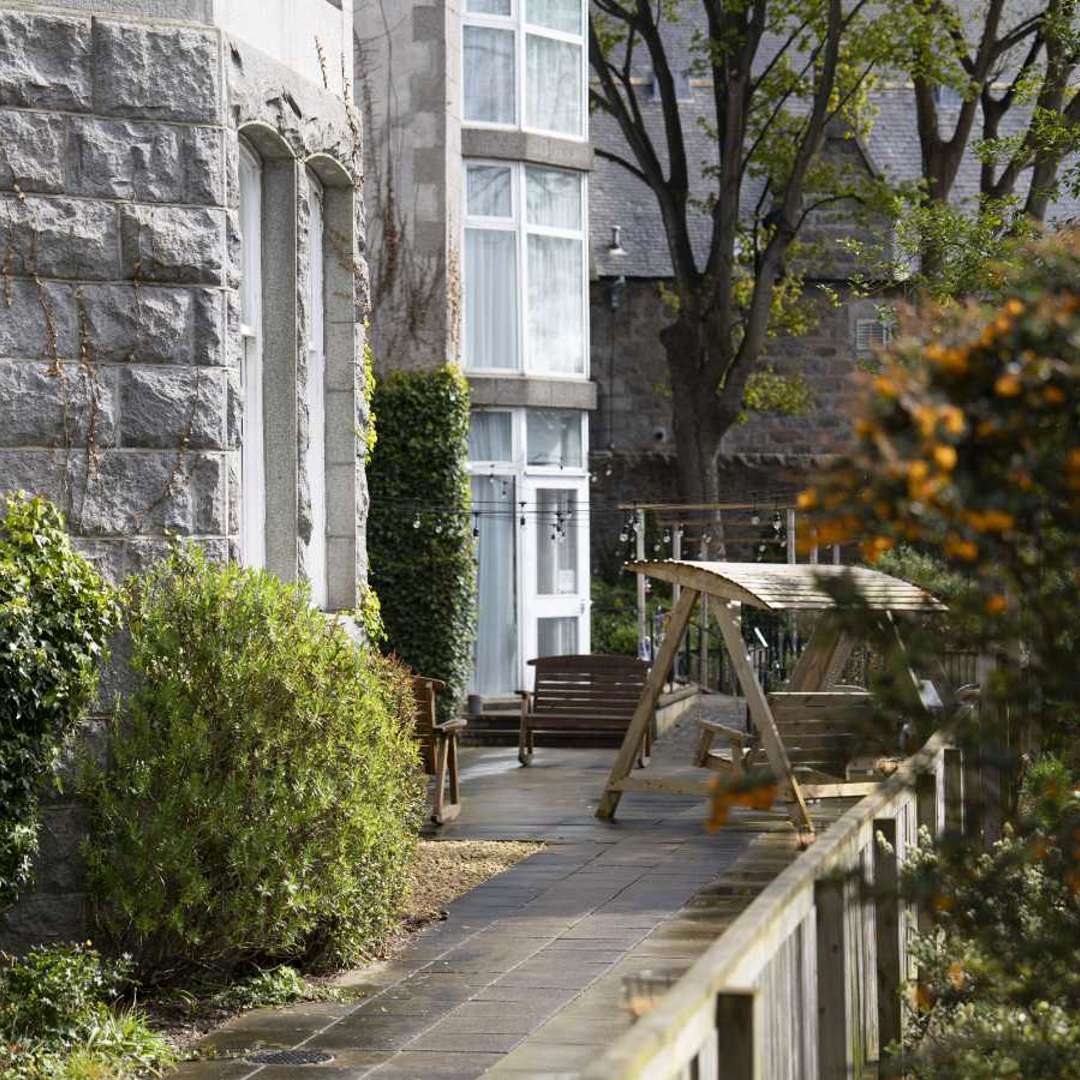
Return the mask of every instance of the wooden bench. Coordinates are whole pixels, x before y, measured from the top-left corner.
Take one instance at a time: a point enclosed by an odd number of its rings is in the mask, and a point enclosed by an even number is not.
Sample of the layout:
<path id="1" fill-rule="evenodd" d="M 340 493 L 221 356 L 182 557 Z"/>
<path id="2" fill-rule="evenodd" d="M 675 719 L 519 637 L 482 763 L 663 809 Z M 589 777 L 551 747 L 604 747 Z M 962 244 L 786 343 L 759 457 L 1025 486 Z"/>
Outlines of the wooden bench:
<path id="1" fill-rule="evenodd" d="M 874 710 L 870 694 L 858 688 L 834 688 L 828 691 L 769 693 L 767 698 L 778 732 L 796 776 L 809 797 L 826 795 L 826 788 L 847 782 L 849 763 L 871 759 L 890 762 L 898 749 L 874 729 Z M 740 777 L 750 769 L 767 767 L 766 754 L 749 733 L 703 718 L 695 764 Z M 730 749 L 712 749 L 712 743 L 717 735 L 727 736 Z M 882 776 L 889 770 L 883 764 Z M 859 779 L 866 778 L 864 768 Z"/>
<path id="2" fill-rule="evenodd" d="M 521 691 L 522 702 L 518 757 L 522 765 L 528 765 L 534 755 L 534 734 L 573 733 L 578 736 L 606 734 L 625 735 L 642 695 L 648 674 L 648 666 L 645 661 L 626 656 L 592 654 L 536 658 L 528 662 L 535 670 L 535 685 L 532 693 Z M 647 730 L 639 756 L 639 764 L 645 764 L 651 748 Z"/>
<path id="3" fill-rule="evenodd" d="M 430 819 L 439 826 L 457 817 L 461 808 L 458 757 L 458 736 L 468 723 L 464 718 L 440 722 L 436 721 L 436 697 L 438 691 L 445 688 L 444 681 L 416 675 L 412 681 L 415 704 L 414 732 L 419 742 L 425 773 L 435 778 L 434 800 Z M 450 793 L 447 799 L 447 785 Z"/>

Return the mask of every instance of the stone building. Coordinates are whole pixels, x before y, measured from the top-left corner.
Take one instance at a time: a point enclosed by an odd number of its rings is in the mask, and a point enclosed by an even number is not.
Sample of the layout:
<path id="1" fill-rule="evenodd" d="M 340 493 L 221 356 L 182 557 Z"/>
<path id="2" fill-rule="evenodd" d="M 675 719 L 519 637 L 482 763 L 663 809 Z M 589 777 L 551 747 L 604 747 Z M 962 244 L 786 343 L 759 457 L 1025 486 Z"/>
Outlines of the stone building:
<path id="1" fill-rule="evenodd" d="M 366 575 L 364 528 L 367 498 L 360 442 L 367 415 L 360 386 L 366 289 L 358 113 L 351 106 L 353 39 L 351 0 L 99 0 L 0 1 L 0 489 L 44 493 L 63 508 L 79 548 L 116 581 L 165 552 L 169 535 L 194 540 L 215 556 L 266 567 L 286 580 L 307 579 L 316 605 L 328 610 L 352 610 Z M 78 807 L 55 801 L 46 807 L 39 891 L 7 915 L 4 942 L 77 932 L 82 918 Z"/>
<path id="2" fill-rule="evenodd" d="M 667 366 L 658 331 L 671 319 L 660 296 L 672 273 L 666 238 L 654 194 L 643 182 L 598 153 L 590 187 L 592 374 L 598 393 L 590 447 L 595 505 L 608 506 L 635 501 L 670 501 L 677 496 L 674 441 Z M 789 496 L 809 481 L 823 463 L 846 447 L 858 368 L 873 360 L 890 334 L 890 307 L 900 290 L 895 280 L 873 280 L 875 266 L 895 256 L 891 222 L 858 216 L 853 206 L 840 202 L 810 217 L 800 237 L 811 244 L 805 279 L 809 297 L 826 288 L 840 303 L 821 302 L 817 324 L 800 337 L 779 336 L 768 343 L 765 363 L 782 375 L 802 377 L 809 407 L 800 415 L 756 411 L 726 433 L 719 458 L 725 499 L 751 500 L 756 496 Z M 822 153 L 834 162 L 903 184 L 917 184 L 922 171 L 912 87 L 900 80 L 882 79 L 873 93 L 874 123 L 862 141 L 841 128 L 828 130 Z M 694 196 L 703 200 L 716 187 L 703 170 L 716 157 L 716 143 L 705 129 L 713 112 L 711 81 L 695 76 L 692 19 L 669 25 L 669 60 L 676 77 Z M 660 104 L 644 50 L 632 77 L 642 112 L 654 132 L 661 131 Z M 957 203 L 972 203 L 978 194 L 980 162 L 972 149 L 962 161 L 952 193 Z M 592 139 L 595 148 L 633 158 L 613 120 L 600 114 L 593 116 Z M 611 548 L 611 533 L 618 534 L 624 514 L 593 514 L 594 547 Z M 691 240 L 700 256 L 707 251 L 710 223 L 704 210 L 690 215 Z M 944 130 L 952 130 L 960 99 L 942 89 L 938 103 Z M 1080 201 L 1064 197 L 1056 201 L 1049 220 L 1077 219 Z M 860 265 L 845 241 L 856 240 L 877 256 Z M 744 211 L 749 217 L 760 192 L 751 178 L 744 193 Z M 851 286 L 856 272 L 873 286 L 873 296 L 856 295 Z M 1011 113 L 1005 126 L 1014 133 L 1024 116 Z"/>
<path id="3" fill-rule="evenodd" d="M 368 127 L 365 192 L 370 233 L 373 339 L 380 369 L 415 368 L 456 361 L 468 377 L 473 408 L 470 470 L 479 537 L 479 628 L 473 690 L 496 699 L 529 684 L 526 660 L 541 653 L 589 651 L 589 487 L 586 456 L 589 416 L 596 399 L 589 368 L 587 217 L 592 152 L 588 142 L 586 0 L 404 0 L 395 4 L 357 0 L 357 97 Z"/>

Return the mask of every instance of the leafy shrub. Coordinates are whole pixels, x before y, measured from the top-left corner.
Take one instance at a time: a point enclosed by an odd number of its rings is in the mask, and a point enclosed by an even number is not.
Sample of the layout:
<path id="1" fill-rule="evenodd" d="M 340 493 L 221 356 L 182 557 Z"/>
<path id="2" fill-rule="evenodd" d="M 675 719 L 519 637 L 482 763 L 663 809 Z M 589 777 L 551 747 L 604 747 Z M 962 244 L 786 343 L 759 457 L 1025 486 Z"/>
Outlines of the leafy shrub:
<path id="1" fill-rule="evenodd" d="M 241 1009 L 260 1007 L 281 1006 L 305 999 L 311 995 L 311 987 L 293 966 L 280 965 L 273 968 L 261 970 L 251 977 L 237 981 L 215 995 L 214 1000 L 216 1004 Z"/>
<path id="2" fill-rule="evenodd" d="M 446 681 L 449 692 L 439 695 L 439 711 L 444 720 L 456 714 L 471 675 L 476 621 L 474 544 L 469 514 L 470 490 L 467 470 L 469 413 L 468 386 L 456 368 L 446 366 L 433 371 L 395 372 L 377 382 L 373 407 L 379 418 L 379 437 L 367 470 L 372 499 L 367 531 L 371 583 L 378 596 L 389 649 L 417 672 Z"/>
<path id="3" fill-rule="evenodd" d="M 246 961 L 295 959 L 326 965 L 353 962 L 380 939 L 399 909 L 415 840 L 422 783 L 413 736 L 411 688 L 400 666 L 372 652 L 360 652 L 342 628 L 310 607 L 306 589 L 237 565 L 214 566 L 197 549 L 182 549 L 127 587 L 126 610 L 132 634 L 132 668 L 141 681 L 111 730 L 111 764 L 106 768 L 88 765 L 84 788 L 92 813 L 92 833 L 87 848 L 89 879 L 101 926 L 115 945 L 133 953 L 145 971 L 161 973 L 193 964 L 227 971 Z"/>
<path id="4" fill-rule="evenodd" d="M 107 962 L 88 946 L 73 944 L 33 948 L 24 958 L 16 959 L 0 954 L 0 1072 L 13 1080 L 47 1080 L 96 1076 L 116 1078 L 157 1075 L 173 1058 L 164 1040 L 150 1031 L 140 1013 L 131 1009 L 115 1009 L 114 1004 L 127 983 L 131 966 L 127 957 Z"/>
<path id="5" fill-rule="evenodd" d="M 117 607 L 114 595 L 90 564 L 72 549 L 61 512 L 46 500 L 18 494 L 6 498 L 6 512 L 0 520 L 0 909 L 13 902 L 20 888 L 28 882 L 37 845 L 37 792 L 56 760 L 61 741 L 73 730 L 96 692 L 101 658 L 108 638 L 117 626 Z"/>
<path id="6" fill-rule="evenodd" d="M 988 853 L 958 843 L 922 847 L 905 868 L 904 895 L 934 910 L 936 927 L 916 940 L 913 950 L 921 976 L 907 1028 L 904 1072 L 922 1080 L 995 1080 L 1017 1076 L 1054 1080 L 1074 1080 L 1080 1073 L 1080 977 L 1073 947 L 1080 938 L 1080 868 L 1076 840 L 1080 832 L 1080 778 L 1055 760 L 1047 757 L 1027 772 L 1021 801 L 1022 815 Z"/>

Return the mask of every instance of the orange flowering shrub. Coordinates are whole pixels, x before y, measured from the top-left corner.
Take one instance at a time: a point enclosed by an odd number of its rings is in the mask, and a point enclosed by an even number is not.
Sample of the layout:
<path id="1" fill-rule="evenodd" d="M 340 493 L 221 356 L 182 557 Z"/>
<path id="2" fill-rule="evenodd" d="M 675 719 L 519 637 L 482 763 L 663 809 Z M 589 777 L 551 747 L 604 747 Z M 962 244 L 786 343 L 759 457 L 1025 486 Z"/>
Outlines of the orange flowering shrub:
<path id="1" fill-rule="evenodd" d="M 1001 305 L 970 304 L 947 312 L 929 306 L 915 313 L 883 370 L 870 381 L 855 426 L 855 444 L 846 461 L 800 497 L 799 506 L 813 512 L 813 526 L 800 538 L 801 546 L 857 541 L 869 562 L 903 544 L 934 554 L 978 584 L 973 593 L 988 644 L 1021 641 L 1031 650 L 1031 667 L 1044 696 L 1057 700 L 1057 719 L 1069 722 L 1080 688 L 1074 645 L 1080 623 L 1078 543 L 1080 528 L 1080 233 L 1067 233 L 1031 246 Z"/>

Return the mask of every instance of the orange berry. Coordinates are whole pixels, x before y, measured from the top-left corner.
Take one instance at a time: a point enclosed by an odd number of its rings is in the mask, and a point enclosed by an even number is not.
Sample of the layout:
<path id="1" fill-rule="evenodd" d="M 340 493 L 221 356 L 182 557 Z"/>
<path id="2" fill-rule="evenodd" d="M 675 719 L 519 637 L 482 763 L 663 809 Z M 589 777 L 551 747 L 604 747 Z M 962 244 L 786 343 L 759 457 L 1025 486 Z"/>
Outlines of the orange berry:
<path id="1" fill-rule="evenodd" d="M 1022 387 L 1019 379 L 1014 373 L 1005 373 L 996 380 L 994 387 L 995 391 L 999 396 L 1006 397 L 1012 397 L 1020 394 Z"/>
<path id="2" fill-rule="evenodd" d="M 947 445 L 941 445 L 934 448 L 933 455 L 935 461 L 942 470 L 950 471 L 955 467 L 957 460 L 957 454 L 954 447 Z"/>
<path id="3" fill-rule="evenodd" d="M 1003 594 L 996 594 L 989 597 L 986 602 L 986 609 L 989 614 L 994 615 L 999 615 L 1005 612 L 1008 607 L 1008 600 Z"/>

